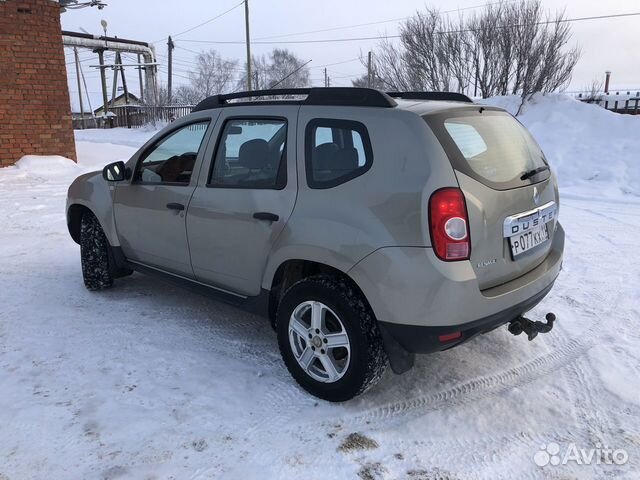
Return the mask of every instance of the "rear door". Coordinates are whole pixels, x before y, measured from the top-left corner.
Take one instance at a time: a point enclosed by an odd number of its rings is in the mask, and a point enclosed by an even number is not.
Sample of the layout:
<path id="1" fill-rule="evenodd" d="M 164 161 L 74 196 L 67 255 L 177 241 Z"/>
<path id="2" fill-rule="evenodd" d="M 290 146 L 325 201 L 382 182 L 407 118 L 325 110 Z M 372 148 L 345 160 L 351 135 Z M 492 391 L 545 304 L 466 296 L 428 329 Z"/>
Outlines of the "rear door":
<path id="1" fill-rule="evenodd" d="M 297 113 L 300 107 L 295 105 L 269 105 L 267 115 L 255 115 L 262 110 L 260 106 L 224 108 L 216 125 L 215 136 L 215 147 L 208 150 L 195 193 L 192 197 L 187 216 L 187 230 L 194 273 L 197 280 L 243 295 L 254 296 L 259 294 L 269 252 L 283 229 L 293 209 L 297 195 L 296 146 Z"/>
<path id="2" fill-rule="evenodd" d="M 519 277 L 539 265 L 548 254 L 555 226 L 558 199 L 554 178 L 549 170 L 543 152 L 525 128 L 507 112 L 477 106 L 431 115 L 425 117 L 447 152 L 466 200 L 470 223 L 471 261 L 482 290 Z"/>

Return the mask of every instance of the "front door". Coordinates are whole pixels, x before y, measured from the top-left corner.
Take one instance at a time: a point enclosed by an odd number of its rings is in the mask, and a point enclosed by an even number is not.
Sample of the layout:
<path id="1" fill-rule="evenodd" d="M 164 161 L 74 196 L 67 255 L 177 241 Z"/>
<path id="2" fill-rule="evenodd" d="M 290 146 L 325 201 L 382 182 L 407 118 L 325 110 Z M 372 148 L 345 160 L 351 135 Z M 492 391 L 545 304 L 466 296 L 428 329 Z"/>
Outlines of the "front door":
<path id="1" fill-rule="evenodd" d="M 136 162 L 131 183 L 124 183 L 116 187 L 114 203 L 114 216 L 119 239 L 125 256 L 130 260 L 188 277 L 193 278 L 186 233 L 185 217 L 189 202 L 195 188 L 198 168 L 202 161 L 201 147 L 210 123 L 208 119 L 175 128 L 162 137 L 142 153 Z"/>
<path id="2" fill-rule="evenodd" d="M 216 148 L 206 154 L 212 161 L 205 162 L 187 214 L 187 226 L 193 269 L 197 280 L 247 296 L 254 296 L 260 293 L 262 278 L 271 248 L 283 230 L 294 206 L 297 191 L 296 148 L 296 119 L 299 105 L 269 106 L 269 116 L 247 116 L 247 107 L 228 107 L 223 110 L 214 133 L 217 139 Z"/>

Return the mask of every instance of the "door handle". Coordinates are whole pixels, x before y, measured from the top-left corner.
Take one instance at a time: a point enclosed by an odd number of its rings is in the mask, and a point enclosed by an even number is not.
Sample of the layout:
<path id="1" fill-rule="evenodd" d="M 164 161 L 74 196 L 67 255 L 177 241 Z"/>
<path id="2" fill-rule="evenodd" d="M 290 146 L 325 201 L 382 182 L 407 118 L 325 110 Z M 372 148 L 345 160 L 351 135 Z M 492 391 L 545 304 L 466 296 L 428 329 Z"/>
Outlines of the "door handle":
<path id="1" fill-rule="evenodd" d="M 183 204 L 177 203 L 167 203 L 166 206 L 167 209 L 181 211 L 185 209 L 185 207 Z"/>
<path id="2" fill-rule="evenodd" d="M 253 214 L 253 218 L 260 220 L 275 222 L 279 221 L 279 216 L 275 214 L 268 212 L 257 212 Z"/>

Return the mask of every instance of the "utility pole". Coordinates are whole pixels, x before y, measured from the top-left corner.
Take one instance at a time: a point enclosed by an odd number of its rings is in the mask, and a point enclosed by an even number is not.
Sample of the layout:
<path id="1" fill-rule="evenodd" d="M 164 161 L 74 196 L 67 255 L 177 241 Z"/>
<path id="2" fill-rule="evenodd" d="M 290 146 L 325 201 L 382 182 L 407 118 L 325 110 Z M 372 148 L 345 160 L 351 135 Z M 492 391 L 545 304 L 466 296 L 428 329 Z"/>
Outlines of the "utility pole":
<path id="1" fill-rule="evenodd" d="M 258 70 L 255 70 L 254 73 L 254 77 L 255 77 L 253 86 L 256 90 L 260 89 L 259 82 L 259 74 Z"/>
<path id="2" fill-rule="evenodd" d="M 79 103 L 81 116 L 81 120 L 82 128 L 85 129 L 86 125 L 85 126 L 84 109 L 83 104 L 82 89 L 80 75 L 80 65 L 78 52 L 76 47 L 74 47 L 74 51 L 76 71 L 77 82 L 79 99 Z"/>
<path id="3" fill-rule="evenodd" d="M 137 56 L 137 60 L 138 66 L 137 68 L 139 73 L 139 85 L 140 101 L 144 103 L 143 77 L 142 72 L 142 71 L 144 67 L 140 66 L 142 65 L 141 60 L 141 56 L 138 52 Z"/>
<path id="4" fill-rule="evenodd" d="M 118 68 L 116 64 L 118 63 L 118 51 L 116 51 L 114 63 L 113 68 L 113 73 L 112 94 L 110 106 L 113 106 L 117 94 L 118 76 Z"/>
<path id="5" fill-rule="evenodd" d="M 368 54 L 367 75 L 367 85 L 370 89 L 372 86 L 372 79 L 373 75 L 372 68 L 372 51 L 369 51 Z"/>
<path id="6" fill-rule="evenodd" d="M 168 92 L 168 103 L 171 104 L 172 100 L 172 52 L 175 47 L 171 37 L 169 35 L 167 44 L 168 48 L 168 88 L 167 86 Z"/>
<path id="7" fill-rule="evenodd" d="M 324 71 L 324 86 L 326 87 L 330 86 L 328 84 L 328 81 L 327 70 L 325 66 Z"/>
<path id="8" fill-rule="evenodd" d="M 247 66 L 247 85 L 248 91 L 252 91 L 252 81 L 251 60 L 250 41 L 249 18 L 249 11 L 248 0 L 244 0 L 245 8 L 245 18 L 246 40 Z"/>
<path id="9" fill-rule="evenodd" d="M 129 96 L 124 69 L 120 52 L 118 50 L 116 53 L 116 62 L 119 66 L 113 74 L 117 75 L 119 70 L 123 87 L 124 96 L 125 100 L 124 115 L 125 121 L 127 128 L 130 128 L 129 113 L 128 105 L 129 103 Z"/>
<path id="10" fill-rule="evenodd" d="M 117 63 L 120 65 L 119 70 L 121 77 L 122 84 L 125 97 L 125 103 L 129 105 L 129 96 L 128 91 L 125 74 L 124 71 L 124 66 L 122 65 L 122 61 L 121 57 L 120 52 L 117 52 Z"/>
<path id="11" fill-rule="evenodd" d="M 97 123 L 94 111 L 91 102 L 86 82 L 86 79 L 82 70 L 82 66 L 80 66 L 80 71 L 85 91 L 88 105 L 89 107 L 89 111 L 93 120 L 94 129 L 95 128 L 97 128 Z"/>
<path id="12" fill-rule="evenodd" d="M 104 50 L 100 48 L 97 52 L 98 54 L 100 67 L 101 81 L 103 101 L 103 116 L 108 112 L 108 102 L 107 89 L 105 69 L 104 62 Z"/>

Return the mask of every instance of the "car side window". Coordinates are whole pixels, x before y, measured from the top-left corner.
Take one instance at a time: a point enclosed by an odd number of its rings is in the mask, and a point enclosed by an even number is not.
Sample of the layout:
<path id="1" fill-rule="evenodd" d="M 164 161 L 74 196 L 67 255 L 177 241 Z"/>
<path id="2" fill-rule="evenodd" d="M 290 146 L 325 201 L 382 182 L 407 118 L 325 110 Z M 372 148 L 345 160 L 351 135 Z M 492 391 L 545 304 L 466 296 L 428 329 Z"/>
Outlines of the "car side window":
<path id="1" fill-rule="evenodd" d="M 197 156 L 210 121 L 204 121 L 187 125 L 174 131 L 160 141 L 144 154 L 143 160 L 138 163 L 133 182 L 149 184 L 163 184 L 188 185 L 190 181 Z"/>
<path id="2" fill-rule="evenodd" d="M 283 189 L 286 184 L 286 149 L 287 123 L 285 119 L 247 118 L 228 120 L 225 124 L 217 144 L 213 167 L 209 177 L 208 186 L 226 188 L 271 189 Z"/>
<path id="3" fill-rule="evenodd" d="M 373 161 L 373 155 L 370 140 L 367 129 L 362 123 L 353 121 L 329 119 L 314 119 L 307 124 L 305 135 L 305 157 L 307 182 L 310 188 L 318 189 L 329 188 L 342 184 L 365 173 L 370 167 Z"/>

